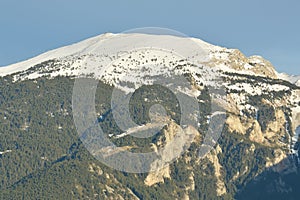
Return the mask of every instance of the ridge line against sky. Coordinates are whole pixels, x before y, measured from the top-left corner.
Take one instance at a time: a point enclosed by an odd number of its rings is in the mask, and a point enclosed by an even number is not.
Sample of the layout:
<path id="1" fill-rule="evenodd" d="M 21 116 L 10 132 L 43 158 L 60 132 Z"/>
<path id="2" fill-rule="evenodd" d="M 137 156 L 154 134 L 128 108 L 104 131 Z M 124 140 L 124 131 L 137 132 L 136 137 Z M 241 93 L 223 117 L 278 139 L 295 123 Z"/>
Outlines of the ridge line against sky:
<path id="1" fill-rule="evenodd" d="M 219 1 L 215 0 L 209 1 L 175 1 L 168 0 L 160 1 L 156 0 L 152 1 L 130 0 L 119 1 L 115 0 L 108 1 L 90 0 L 83 1 L 63 0 L 42 1 L 36 0 L 29 0 L 23 1 L 11 0 L 0 2 L 0 66 L 4 66 L 28 59 L 50 50 L 75 43 L 93 36 L 108 32 L 116 33 L 139 27 L 160 27 L 174 29 L 192 37 L 196 37 L 212 44 L 230 48 L 236 48 L 242 51 L 246 56 L 260 55 L 269 60 L 279 72 L 286 72 L 290 74 L 300 75 L 299 69 L 300 41 L 299 37 L 300 31 L 299 21 L 300 17 L 300 2 L 296 0 L 290 0 L 285 2 L 268 0 L 262 1 L 255 0 L 246 2 L 237 0 Z"/>

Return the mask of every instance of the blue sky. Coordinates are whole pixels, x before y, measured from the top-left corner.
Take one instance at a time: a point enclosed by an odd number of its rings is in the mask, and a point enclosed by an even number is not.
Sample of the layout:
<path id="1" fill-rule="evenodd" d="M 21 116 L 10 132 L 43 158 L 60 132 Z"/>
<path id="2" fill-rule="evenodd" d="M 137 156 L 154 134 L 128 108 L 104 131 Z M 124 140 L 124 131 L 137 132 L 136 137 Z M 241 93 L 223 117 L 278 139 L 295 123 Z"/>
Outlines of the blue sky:
<path id="1" fill-rule="evenodd" d="M 248 56 L 256 54 L 261 55 L 272 62 L 278 71 L 293 74 L 300 74 L 300 37 L 300 27 L 299 23 L 300 17 L 300 1 L 296 0 L 279 1 L 266 0 L 262 1 L 256 0 L 249 1 L 233 0 L 224 1 L 220 0 L 200 1 L 154 0 L 150 1 L 140 0 L 109 0 L 105 1 L 97 0 L 23 0 L 0 0 L 0 66 L 2 66 L 29 58 L 49 50 L 76 42 L 106 32 L 121 32 L 133 28 L 154 26 L 173 29 L 190 36 L 197 37 L 211 43 L 227 47 L 239 49 Z"/>

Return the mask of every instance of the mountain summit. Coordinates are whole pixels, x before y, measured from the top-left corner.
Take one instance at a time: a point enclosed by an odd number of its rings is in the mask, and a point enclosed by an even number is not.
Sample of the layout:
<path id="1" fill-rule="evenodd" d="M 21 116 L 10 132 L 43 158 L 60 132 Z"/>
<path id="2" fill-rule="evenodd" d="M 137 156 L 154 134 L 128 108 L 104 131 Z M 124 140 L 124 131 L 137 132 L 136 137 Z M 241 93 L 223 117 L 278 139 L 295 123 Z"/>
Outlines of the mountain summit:
<path id="1" fill-rule="evenodd" d="M 107 33 L 84 40 L 75 44 L 49 51 L 31 59 L 7 66 L 1 67 L 0 70 L 0 75 L 2 76 L 26 70 L 40 63 L 54 59 L 62 61 L 66 60 L 72 60 L 74 61 L 79 58 L 86 55 L 100 55 L 111 51 L 115 48 L 120 48 L 120 44 L 124 48 L 128 47 L 130 51 L 135 46 L 139 46 L 140 43 L 147 47 L 147 40 L 148 42 L 148 47 L 150 48 L 161 47 L 163 42 L 167 48 L 168 45 L 181 48 L 192 43 L 199 46 L 197 48 L 202 50 L 203 57 L 198 61 L 209 66 L 219 68 L 224 71 L 229 70 L 247 74 L 255 74 L 274 78 L 278 78 L 275 70 L 271 63 L 259 56 L 253 56 L 248 58 L 242 54 L 238 49 L 229 49 L 213 45 L 196 38 L 191 38 L 167 35 L 154 35 L 134 33 L 118 34 Z M 66 69 L 55 75 L 65 75 L 68 70 Z M 110 40 L 109 47 L 106 47 L 105 41 Z M 198 53 L 191 50 L 187 53 L 195 54 Z M 75 66 L 69 66 L 77 68 L 76 63 Z M 102 48 L 104 45 L 107 49 Z"/>

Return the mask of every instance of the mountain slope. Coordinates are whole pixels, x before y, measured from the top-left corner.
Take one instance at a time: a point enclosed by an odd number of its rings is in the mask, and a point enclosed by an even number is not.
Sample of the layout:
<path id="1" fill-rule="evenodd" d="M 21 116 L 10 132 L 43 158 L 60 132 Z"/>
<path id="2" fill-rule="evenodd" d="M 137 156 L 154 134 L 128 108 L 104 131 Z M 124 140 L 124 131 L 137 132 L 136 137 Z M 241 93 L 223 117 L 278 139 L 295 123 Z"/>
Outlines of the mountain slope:
<path id="1" fill-rule="evenodd" d="M 35 198 L 63 198 L 93 199 L 232 199 L 258 177 L 269 171 L 283 175 L 298 172 L 298 142 L 300 119 L 299 112 L 300 108 L 299 87 L 292 82 L 286 81 L 276 72 L 271 63 L 258 56 L 247 58 L 239 51 L 211 45 L 198 39 L 161 35 L 131 34 L 104 34 L 73 45 L 57 49 L 26 61 L 9 66 L 0 69 L 0 148 L 1 186 L 0 196 L 4 199 Z M 104 133 L 118 148 L 109 146 L 98 150 L 109 157 L 128 151 L 133 153 L 142 152 L 154 152 L 168 163 L 173 151 L 160 151 L 165 147 L 172 147 L 172 140 L 179 138 L 176 148 L 182 147 L 181 139 L 188 139 L 189 144 L 181 156 L 159 171 L 133 174 L 114 170 L 95 158 L 94 152 L 87 151 L 82 135 L 88 135 L 88 129 L 78 135 L 73 117 L 72 95 L 77 76 L 94 78 L 100 81 L 96 90 L 95 104 L 96 114 L 94 119 L 102 128 Z M 199 107 L 199 113 L 193 114 L 199 123 L 188 126 L 180 125 L 180 114 L 179 101 L 168 88 L 155 84 L 162 80 L 174 80 L 183 75 L 189 82 L 189 86 L 179 87 L 178 92 L 187 97 L 194 99 Z M 132 119 L 137 126 L 123 129 L 117 121 L 111 99 L 116 91 L 122 96 L 130 96 L 129 109 Z M 163 124 L 162 129 L 147 139 L 132 137 L 132 133 L 149 127 L 156 123 Z M 206 139 L 211 127 L 216 128 L 221 119 L 219 110 L 226 110 L 226 120 L 220 136 L 216 142 L 212 138 Z M 157 104 L 164 106 L 166 117 L 158 117 L 156 122 L 147 113 Z M 274 187 L 279 193 L 295 185 L 286 185 L 281 182 Z M 204 143 L 214 148 L 203 155 L 199 151 Z M 226 93 L 222 95 L 212 93 L 223 88 Z M 222 81 L 217 82 L 216 77 Z"/>

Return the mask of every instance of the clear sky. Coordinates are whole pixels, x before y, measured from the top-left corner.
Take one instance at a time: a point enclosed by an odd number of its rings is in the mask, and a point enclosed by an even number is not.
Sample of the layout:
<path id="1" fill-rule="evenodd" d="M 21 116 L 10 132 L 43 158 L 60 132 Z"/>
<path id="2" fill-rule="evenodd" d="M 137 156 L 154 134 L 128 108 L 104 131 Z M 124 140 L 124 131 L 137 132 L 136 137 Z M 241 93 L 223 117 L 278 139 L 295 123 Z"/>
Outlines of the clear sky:
<path id="1" fill-rule="evenodd" d="M 153 26 L 174 29 L 187 35 L 199 38 L 211 43 L 227 47 L 239 49 L 248 56 L 256 54 L 261 55 L 272 62 L 278 71 L 300 75 L 300 1 L 296 0 L 281 1 L 277 0 L 253 0 L 249 1 L 237 0 L 189 0 L 184 1 L 172 0 L 95 0 L 0 0 L 0 66 L 6 65 L 24 60 L 49 50 L 76 42 L 106 32 L 121 32 L 132 28 Z"/>

